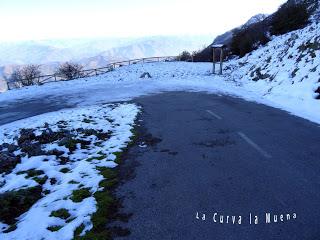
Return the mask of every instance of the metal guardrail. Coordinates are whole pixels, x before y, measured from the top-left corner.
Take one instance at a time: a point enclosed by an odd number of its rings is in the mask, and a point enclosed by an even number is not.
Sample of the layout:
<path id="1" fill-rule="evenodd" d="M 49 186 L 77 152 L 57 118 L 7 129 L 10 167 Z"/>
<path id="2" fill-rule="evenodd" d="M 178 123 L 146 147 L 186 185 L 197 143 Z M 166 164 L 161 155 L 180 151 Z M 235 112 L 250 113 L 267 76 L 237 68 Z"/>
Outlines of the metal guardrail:
<path id="1" fill-rule="evenodd" d="M 153 57 L 137 59 L 128 60 L 124 61 L 109 63 L 107 66 L 98 68 L 89 69 L 81 70 L 79 73 L 78 77 L 71 79 L 66 79 L 58 75 L 59 74 L 44 75 L 37 77 L 34 82 L 35 82 L 39 85 L 52 82 L 65 81 L 83 78 L 96 76 L 110 72 L 117 68 L 134 64 L 143 63 L 166 62 L 179 60 L 177 56 L 167 56 L 163 57 Z M 7 82 L 8 88 L 9 89 L 13 89 L 23 87 L 22 81 L 16 82 Z"/>

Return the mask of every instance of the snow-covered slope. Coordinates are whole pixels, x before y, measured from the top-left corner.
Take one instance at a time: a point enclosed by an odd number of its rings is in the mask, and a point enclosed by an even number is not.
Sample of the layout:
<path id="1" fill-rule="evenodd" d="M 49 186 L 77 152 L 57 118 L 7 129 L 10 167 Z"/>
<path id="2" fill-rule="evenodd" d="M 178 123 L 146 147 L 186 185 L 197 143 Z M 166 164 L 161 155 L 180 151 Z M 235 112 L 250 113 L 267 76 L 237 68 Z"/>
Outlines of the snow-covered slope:
<path id="1" fill-rule="evenodd" d="M 298 109 L 304 109 L 309 111 L 308 115 L 319 114 L 319 112 L 311 113 L 316 105 L 320 105 L 320 101 L 314 99 L 319 98 L 320 88 L 320 23 L 313 23 L 305 28 L 286 34 L 282 36 L 276 37 L 265 46 L 240 59 L 234 60 L 227 64 L 227 72 L 230 78 L 237 82 L 242 86 L 249 89 L 254 89 L 255 92 L 266 99 L 271 99 L 280 104 L 287 104 L 286 110 L 295 111 Z M 292 100 L 294 104 L 288 105 Z"/>

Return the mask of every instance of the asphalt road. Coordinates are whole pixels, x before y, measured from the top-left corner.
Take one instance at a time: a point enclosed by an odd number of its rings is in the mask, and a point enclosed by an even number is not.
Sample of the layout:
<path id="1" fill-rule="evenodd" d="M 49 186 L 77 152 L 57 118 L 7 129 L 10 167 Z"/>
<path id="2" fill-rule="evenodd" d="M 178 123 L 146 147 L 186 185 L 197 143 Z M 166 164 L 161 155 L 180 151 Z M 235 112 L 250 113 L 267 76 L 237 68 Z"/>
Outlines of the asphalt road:
<path id="1" fill-rule="evenodd" d="M 134 101 L 142 106 L 141 124 L 144 131 L 161 140 L 157 145 L 147 148 L 136 146 L 131 149 L 125 162 L 124 169 L 137 165 L 134 178 L 124 183 L 118 190 L 118 195 L 124 199 L 124 213 L 133 213 L 130 221 L 123 226 L 130 229 L 131 233 L 126 239 L 148 240 L 187 239 L 284 239 L 315 240 L 320 238 L 320 129 L 318 125 L 273 108 L 235 98 L 197 93 L 183 93 L 179 92 L 139 98 Z M 277 214 L 277 222 L 266 223 L 266 213 Z M 258 225 L 254 224 L 255 216 L 258 216 Z M 223 224 L 218 222 L 223 215 Z M 234 225 L 232 215 L 238 223 Z M 202 221 L 203 213 L 207 217 Z M 287 214 L 291 216 L 287 221 Z"/>
<path id="2" fill-rule="evenodd" d="M 121 171 L 134 171 L 134 178 L 128 180 L 119 187 L 118 195 L 124 199 L 124 212 L 133 214 L 128 223 L 122 226 L 129 228 L 131 233 L 126 239 L 146 240 L 189 239 L 255 239 L 284 239 L 315 240 L 320 238 L 320 129 L 318 125 L 303 119 L 292 116 L 280 110 L 236 98 L 198 93 L 173 92 L 139 98 L 134 101 L 143 107 L 143 112 L 140 117 L 141 134 L 150 134 L 160 142 L 154 140 L 154 145 L 146 147 L 140 144 L 131 147 Z M 0 107 L 0 125 L 27 117 L 72 106 L 64 99 L 44 98 L 27 101 L 22 100 Z M 265 213 L 278 214 L 278 222 L 266 224 Z M 254 224 L 254 215 L 258 216 L 258 225 Z M 280 214 L 284 214 L 284 222 L 280 221 Z M 218 222 L 223 215 L 223 224 Z M 286 213 L 291 216 L 288 222 Z M 239 224 L 232 224 L 233 219 Z M 241 215 L 241 224 L 238 223 Z"/>
<path id="3" fill-rule="evenodd" d="M 0 125 L 1 125 L 26 118 L 38 115 L 45 113 L 56 111 L 67 108 L 72 107 L 76 105 L 68 103 L 68 97 L 59 97 L 59 98 L 51 96 L 47 96 L 40 98 L 36 97 L 29 99 L 20 99 L 16 101 L 10 102 L 2 102 L 0 106 Z"/>

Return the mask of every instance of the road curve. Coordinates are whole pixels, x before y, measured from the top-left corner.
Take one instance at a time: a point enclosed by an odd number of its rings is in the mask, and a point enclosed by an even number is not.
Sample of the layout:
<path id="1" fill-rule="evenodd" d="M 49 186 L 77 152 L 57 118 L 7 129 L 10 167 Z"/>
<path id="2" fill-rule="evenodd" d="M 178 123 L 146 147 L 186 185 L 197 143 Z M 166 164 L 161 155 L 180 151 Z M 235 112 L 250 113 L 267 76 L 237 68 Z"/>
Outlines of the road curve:
<path id="1" fill-rule="evenodd" d="M 133 101 L 142 106 L 143 111 L 140 117 L 143 134 L 148 133 L 161 140 L 157 145 L 147 147 L 136 145 L 131 148 L 121 169 L 131 169 L 134 164 L 135 177 L 120 186 L 117 194 L 124 199 L 124 213 L 133 213 L 128 223 L 123 226 L 130 229 L 131 233 L 126 239 L 150 240 L 179 239 L 187 240 L 192 239 L 291 239 L 308 240 L 319 239 L 320 233 L 319 223 L 320 215 L 320 129 L 318 125 L 273 108 L 236 98 L 201 93 L 171 92 L 138 98 Z M 65 99 L 48 97 L 17 101 L 0 108 L 0 125 L 32 116 L 74 106 Z M 265 224 L 265 213 L 277 214 L 277 223 Z M 258 224 L 254 224 L 255 216 L 258 216 Z M 286 219 L 280 220 L 282 213 Z M 223 223 L 219 223 L 222 216 Z M 238 223 L 241 215 L 241 224 Z M 286 214 L 290 215 L 289 221 Z"/>
<path id="2" fill-rule="evenodd" d="M 128 223 L 123 226 L 130 228 L 131 234 L 125 239 L 184 239 L 255 239 L 319 239 L 320 235 L 319 221 L 320 215 L 320 129 L 318 125 L 276 109 L 236 98 L 198 93 L 173 92 L 139 98 L 133 101 L 142 106 L 141 123 L 143 130 L 162 141 L 152 147 L 134 146 L 129 152 L 124 168 L 136 165 L 134 178 L 124 183 L 118 190 L 118 195 L 124 199 L 124 212 L 133 214 Z M 272 223 L 266 223 L 270 215 Z M 274 215 L 277 215 L 277 223 L 274 222 Z M 222 217 L 223 223 L 219 223 Z"/>

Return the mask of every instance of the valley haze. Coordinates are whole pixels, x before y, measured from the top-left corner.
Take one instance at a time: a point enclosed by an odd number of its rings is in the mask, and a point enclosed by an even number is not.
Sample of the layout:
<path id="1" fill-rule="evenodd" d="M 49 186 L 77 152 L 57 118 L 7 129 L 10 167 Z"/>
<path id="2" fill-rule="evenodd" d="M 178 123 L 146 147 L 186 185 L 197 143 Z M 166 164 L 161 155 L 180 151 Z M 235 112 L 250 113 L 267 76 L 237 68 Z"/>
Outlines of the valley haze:
<path id="1" fill-rule="evenodd" d="M 15 68 L 28 64 L 40 64 L 43 74 L 52 74 L 58 65 L 62 63 L 68 61 L 76 62 L 84 66 L 85 69 L 104 67 L 111 62 L 158 56 L 176 56 L 185 50 L 192 51 L 199 51 L 212 42 L 214 36 L 210 35 L 199 35 L 195 36 L 187 35 L 181 36 L 158 36 L 138 38 L 111 38 L 81 39 L 49 40 L 18 42 L 0 42 L 0 77 L 7 79 L 11 74 Z"/>

